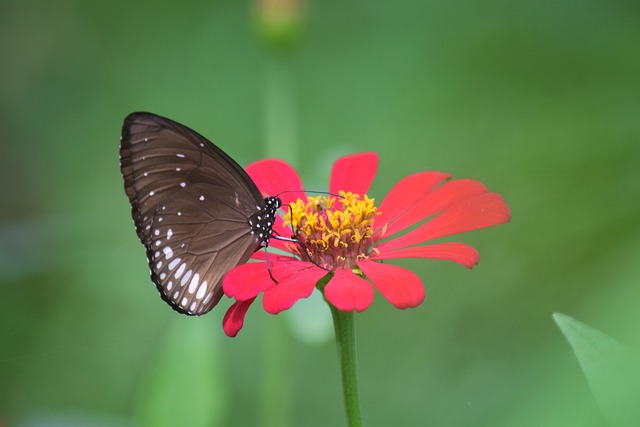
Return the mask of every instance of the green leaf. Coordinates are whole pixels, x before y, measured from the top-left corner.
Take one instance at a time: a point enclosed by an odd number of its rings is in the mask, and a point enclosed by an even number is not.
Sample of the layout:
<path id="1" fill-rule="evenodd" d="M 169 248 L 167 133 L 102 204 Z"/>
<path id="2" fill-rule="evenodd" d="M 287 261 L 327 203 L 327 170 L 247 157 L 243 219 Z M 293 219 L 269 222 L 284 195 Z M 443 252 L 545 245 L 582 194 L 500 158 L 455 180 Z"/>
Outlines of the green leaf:
<path id="1" fill-rule="evenodd" d="M 640 395 L 638 361 L 632 355 L 628 348 L 615 339 L 568 316 L 560 313 L 554 313 L 553 318 L 569 343 L 574 352 L 591 390 L 603 412 L 605 417 L 612 426 L 637 426 L 640 419 L 640 412 L 638 403 Z"/>
<path id="2" fill-rule="evenodd" d="M 158 350 L 157 358 L 150 363 L 145 381 L 139 391 L 136 410 L 137 425 L 145 427 L 173 427 L 177 426 L 206 427 L 225 424 L 228 394 L 221 368 L 224 364 L 219 351 L 212 325 L 204 319 L 187 318 L 176 320 L 170 327 L 162 344 Z"/>

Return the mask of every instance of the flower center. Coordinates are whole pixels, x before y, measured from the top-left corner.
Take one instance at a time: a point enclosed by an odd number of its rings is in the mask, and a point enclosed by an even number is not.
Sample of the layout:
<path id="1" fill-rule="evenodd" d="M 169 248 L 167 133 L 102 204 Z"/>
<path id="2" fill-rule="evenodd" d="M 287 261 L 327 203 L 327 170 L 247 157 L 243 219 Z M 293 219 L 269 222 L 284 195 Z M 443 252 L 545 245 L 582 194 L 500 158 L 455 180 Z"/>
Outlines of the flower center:
<path id="1" fill-rule="evenodd" d="M 315 263 L 330 270 L 337 268 L 354 268 L 356 260 L 368 257 L 371 252 L 375 250 L 374 246 L 381 236 L 374 236 L 373 226 L 375 217 L 378 213 L 373 199 L 366 196 L 361 200 L 359 195 L 349 192 L 339 191 L 340 197 L 326 196 L 308 197 L 306 203 L 299 199 L 294 203 L 290 205 L 290 213 L 285 221 L 285 225 L 291 224 L 294 230 L 294 237 L 299 241 L 299 245 L 292 246 L 291 250 L 303 260 L 310 258 Z"/>

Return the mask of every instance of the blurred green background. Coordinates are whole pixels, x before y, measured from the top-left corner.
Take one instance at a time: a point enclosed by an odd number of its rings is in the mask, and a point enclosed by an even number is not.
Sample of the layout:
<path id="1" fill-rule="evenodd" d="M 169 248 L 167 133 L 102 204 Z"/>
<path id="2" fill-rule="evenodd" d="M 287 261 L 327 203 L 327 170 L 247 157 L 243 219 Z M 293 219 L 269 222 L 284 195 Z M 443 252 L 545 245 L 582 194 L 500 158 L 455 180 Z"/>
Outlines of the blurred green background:
<path id="1" fill-rule="evenodd" d="M 2 142 L 0 161 L 0 426 L 112 426 L 161 425 L 154 415 L 222 426 L 261 425 L 270 394 L 285 390 L 285 419 L 293 426 L 345 425 L 334 342 L 322 332 L 329 311 L 302 305 L 292 314 L 273 317 L 254 307 L 237 339 L 225 338 L 220 324 L 228 302 L 201 319 L 177 315 L 162 302 L 150 282 L 143 249 L 135 235 L 118 165 L 118 143 L 122 119 L 131 111 L 146 110 L 173 118 L 203 133 L 244 165 L 279 150 L 264 145 L 274 104 L 273 69 L 285 76 L 297 145 L 280 149 L 282 158 L 292 159 L 308 187 L 326 187 L 331 162 L 341 154 L 370 150 L 380 153 L 382 163 L 370 194 L 380 200 L 393 183 L 410 172 L 431 169 L 477 179 L 504 196 L 512 211 L 512 223 L 458 237 L 481 251 L 481 264 L 472 271 L 448 262 L 400 261 L 423 277 L 428 296 L 423 306 L 399 312 L 378 295 L 372 307 L 357 316 L 360 384 L 364 425 L 499 426 L 606 426 L 570 349 L 550 317 L 555 310 L 566 313 L 635 347 L 640 343 L 640 257 L 640 11 L 635 0 L 603 1 L 328 1 L 307 3 L 306 34 L 297 49 L 280 56 L 257 40 L 250 2 L 172 2 L 3 0 L 0 4 L 0 127 Z M 285 375 L 278 376 L 264 367 L 270 356 L 283 363 Z M 321 331 L 288 332 L 305 321 Z"/>

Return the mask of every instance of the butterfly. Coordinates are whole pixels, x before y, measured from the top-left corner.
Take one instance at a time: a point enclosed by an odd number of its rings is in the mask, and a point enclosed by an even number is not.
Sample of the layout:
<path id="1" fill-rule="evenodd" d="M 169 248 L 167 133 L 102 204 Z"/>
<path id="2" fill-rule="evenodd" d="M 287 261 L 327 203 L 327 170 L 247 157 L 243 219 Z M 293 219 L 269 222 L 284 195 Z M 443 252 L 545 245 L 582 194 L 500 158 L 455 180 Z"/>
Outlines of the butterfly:
<path id="1" fill-rule="evenodd" d="M 132 215 L 138 237 L 145 247 L 152 280 L 164 301 L 177 311 L 189 315 L 201 315 L 210 311 L 223 295 L 222 278 L 232 268 L 247 261 L 255 251 L 268 246 L 277 212 L 283 202 L 277 197 L 263 198 L 256 185 L 242 167 L 218 147 L 192 129 L 169 119 L 151 113 L 137 112 L 127 116 L 123 123 L 120 147 L 120 164 L 126 194 L 131 205 Z"/>

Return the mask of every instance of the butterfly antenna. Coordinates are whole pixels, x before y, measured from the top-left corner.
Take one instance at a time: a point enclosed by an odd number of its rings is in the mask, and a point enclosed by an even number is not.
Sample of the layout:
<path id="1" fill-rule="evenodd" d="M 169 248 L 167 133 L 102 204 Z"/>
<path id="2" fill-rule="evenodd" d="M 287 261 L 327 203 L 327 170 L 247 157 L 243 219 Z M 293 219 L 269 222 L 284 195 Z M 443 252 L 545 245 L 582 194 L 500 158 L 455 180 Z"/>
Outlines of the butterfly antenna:
<path id="1" fill-rule="evenodd" d="M 332 192 L 326 191 L 306 190 L 284 190 L 276 195 L 278 198 L 281 194 L 290 193 L 304 193 L 302 194 L 311 193 L 316 194 L 329 195 L 335 197 L 341 197 L 340 195 Z"/>

